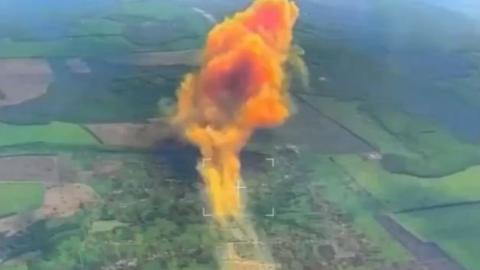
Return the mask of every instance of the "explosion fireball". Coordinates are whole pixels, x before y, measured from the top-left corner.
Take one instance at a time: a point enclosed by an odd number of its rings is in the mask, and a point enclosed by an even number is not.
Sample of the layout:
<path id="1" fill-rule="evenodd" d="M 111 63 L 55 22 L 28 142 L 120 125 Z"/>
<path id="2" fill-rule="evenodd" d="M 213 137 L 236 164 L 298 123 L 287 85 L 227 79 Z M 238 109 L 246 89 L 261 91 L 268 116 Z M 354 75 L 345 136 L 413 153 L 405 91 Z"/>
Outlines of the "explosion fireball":
<path id="1" fill-rule="evenodd" d="M 292 37 L 292 30 L 298 14 L 298 9 L 291 0 L 256 0 L 245 10 L 214 26 L 207 36 L 199 70 L 186 75 L 177 92 L 178 100 L 176 112 L 171 120 L 174 125 L 179 127 L 186 139 L 198 147 L 203 157 L 197 167 L 205 183 L 213 215 L 219 222 L 228 217 L 235 217 L 240 213 L 241 203 L 236 187 L 240 178 L 240 163 L 238 155 L 252 133 L 257 128 L 273 127 L 282 124 L 289 115 L 288 82 L 284 66 L 289 55 Z"/>

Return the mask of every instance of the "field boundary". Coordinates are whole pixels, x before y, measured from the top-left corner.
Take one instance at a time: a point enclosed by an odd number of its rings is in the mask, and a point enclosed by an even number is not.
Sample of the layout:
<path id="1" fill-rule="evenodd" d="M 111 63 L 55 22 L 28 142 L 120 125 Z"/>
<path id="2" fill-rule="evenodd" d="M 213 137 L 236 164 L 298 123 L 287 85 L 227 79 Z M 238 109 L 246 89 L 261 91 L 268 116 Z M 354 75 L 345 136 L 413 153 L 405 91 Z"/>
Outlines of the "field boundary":
<path id="1" fill-rule="evenodd" d="M 400 224 L 390 215 L 378 215 L 376 218 L 379 224 L 383 226 L 388 233 L 416 258 L 417 262 L 429 270 L 468 270 L 459 263 L 435 243 L 431 242 L 427 242 L 420 239 Z"/>
<path id="2" fill-rule="evenodd" d="M 400 214 L 411 213 L 416 212 L 433 210 L 438 209 L 454 207 L 467 206 L 480 204 L 480 200 L 475 200 L 471 201 L 455 202 L 449 203 L 439 204 L 428 206 L 417 207 L 398 210 L 393 212 L 395 214 Z"/>

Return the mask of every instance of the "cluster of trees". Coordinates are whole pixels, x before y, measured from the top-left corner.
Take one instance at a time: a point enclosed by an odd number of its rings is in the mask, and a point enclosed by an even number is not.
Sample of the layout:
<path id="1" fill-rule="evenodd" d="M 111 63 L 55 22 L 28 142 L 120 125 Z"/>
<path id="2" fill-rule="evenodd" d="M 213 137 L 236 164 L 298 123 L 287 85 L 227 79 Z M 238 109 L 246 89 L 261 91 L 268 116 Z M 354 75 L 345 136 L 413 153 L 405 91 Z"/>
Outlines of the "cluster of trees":
<path id="1" fill-rule="evenodd" d="M 114 178 L 98 179 L 96 188 L 102 198 L 94 208 L 84 208 L 73 217 L 61 219 L 43 221 L 33 224 L 23 236 L 12 241 L 17 246 L 12 249 L 16 255 L 31 251 L 40 250 L 40 255 L 27 260 L 28 270 L 67 270 L 100 269 L 110 270 L 121 269 L 139 269 L 143 270 L 154 269 L 217 269 L 214 255 L 219 237 L 209 227 L 202 215 L 200 196 L 192 181 L 185 181 L 181 179 L 172 179 L 172 174 L 168 175 L 168 168 L 154 164 L 143 156 L 138 156 L 124 163 L 120 173 Z"/>
<path id="2" fill-rule="evenodd" d="M 293 150 L 280 150 L 275 157 L 275 167 L 265 170 L 263 174 L 257 174 L 263 179 L 257 179 L 248 184 L 256 191 L 251 197 L 250 208 L 254 210 L 257 231 L 263 232 L 277 263 L 281 264 L 284 269 L 318 269 L 323 266 L 318 265 L 325 259 L 317 247 L 328 238 L 328 213 L 317 209 L 310 188 L 307 164 L 303 164 L 301 160 Z M 268 215 L 273 207 L 275 211 L 274 216 Z"/>

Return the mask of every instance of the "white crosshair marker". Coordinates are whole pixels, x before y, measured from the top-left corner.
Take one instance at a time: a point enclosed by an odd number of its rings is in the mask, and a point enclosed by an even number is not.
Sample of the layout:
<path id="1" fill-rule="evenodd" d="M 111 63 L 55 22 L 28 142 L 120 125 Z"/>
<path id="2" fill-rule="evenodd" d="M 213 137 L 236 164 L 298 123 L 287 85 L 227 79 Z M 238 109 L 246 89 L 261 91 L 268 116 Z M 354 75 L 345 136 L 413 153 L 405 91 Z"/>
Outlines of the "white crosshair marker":
<path id="1" fill-rule="evenodd" d="M 274 217 L 275 215 L 275 209 L 276 208 L 272 207 L 271 213 L 264 215 L 267 217 Z"/>
<path id="2" fill-rule="evenodd" d="M 240 198 L 240 194 L 241 196 L 240 191 L 241 189 L 245 189 L 247 188 L 246 186 L 242 186 L 240 182 L 242 181 L 238 180 L 237 181 L 236 186 L 237 194 L 237 198 Z"/>
<path id="3" fill-rule="evenodd" d="M 205 162 L 211 161 L 211 158 L 202 158 L 201 167 L 203 168 L 205 166 Z"/>
<path id="4" fill-rule="evenodd" d="M 245 189 L 248 187 L 241 185 L 240 181 L 237 181 L 236 185 L 236 189 L 238 198 L 240 198 L 240 191 L 241 189 Z M 211 213 L 207 213 L 206 209 L 203 206 L 202 211 L 202 215 L 205 217 L 211 217 L 212 215 Z M 270 213 L 265 215 L 267 217 L 274 217 L 275 215 L 275 208 L 272 207 L 272 209 Z M 275 168 L 275 159 L 273 158 L 266 158 L 266 160 L 270 161 L 273 168 L 274 166 Z M 205 164 L 205 162 L 207 162 L 211 160 L 211 158 L 203 158 L 201 164 L 202 168 Z"/>
<path id="5" fill-rule="evenodd" d="M 237 193 L 238 198 L 240 198 L 240 189 L 244 189 L 248 188 L 246 186 L 242 186 L 240 185 L 240 181 L 237 181 L 236 187 Z M 207 215 L 206 210 L 203 206 L 202 211 L 203 216 L 208 217 L 212 216 L 212 214 L 208 214 Z"/>
<path id="6" fill-rule="evenodd" d="M 266 160 L 270 161 L 273 168 L 274 166 L 275 168 L 275 159 L 273 158 L 266 158 Z"/>
<path id="7" fill-rule="evenodd" d="M 206 210 L 204 206 L 202 209 L 202 215 L 205 217 L 211 217 L 212 215 L 213 214 L 208 214 L 207 215 Z"/>

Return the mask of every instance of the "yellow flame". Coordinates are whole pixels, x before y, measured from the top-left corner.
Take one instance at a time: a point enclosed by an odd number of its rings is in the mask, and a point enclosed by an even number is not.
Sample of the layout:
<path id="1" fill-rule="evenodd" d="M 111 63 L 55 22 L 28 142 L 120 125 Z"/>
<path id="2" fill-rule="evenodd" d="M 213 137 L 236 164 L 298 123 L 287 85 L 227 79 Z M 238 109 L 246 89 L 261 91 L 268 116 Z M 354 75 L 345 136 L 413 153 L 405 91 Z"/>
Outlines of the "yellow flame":
<path id="1" fill-rule="evenodd" d="M 293 26 L 298 15 L 298 9 L 291 0 L 257 0 L 250 7 L 217 25 L 208 34 L 199 70 L 186 75 L 177 92 L 178 101 L 176 114 L 172 117 L 172 123 L 180 128 L 186 138 L 200 149 L 203 158 L 197 167 L 206 185 L 213 215 L 220 221 L 230 216 L 235 217 L 240 213 L 240 200 L 237 186 L 240 176 L 240 163 L 238 155 L 253 131 L 260 127 L 270 127 L 282 124 L 289 115 L 288 96 L 286 92 L 284 64 L 289 54 Z"/>

